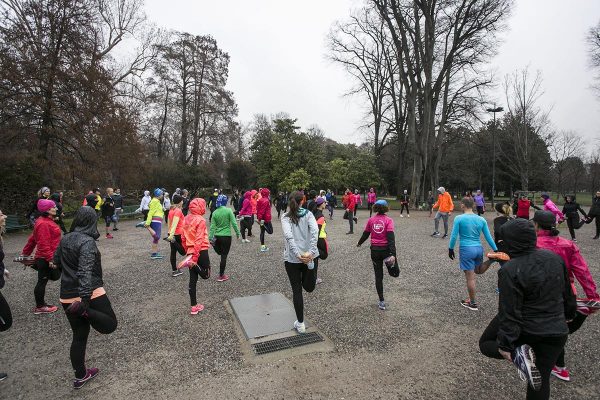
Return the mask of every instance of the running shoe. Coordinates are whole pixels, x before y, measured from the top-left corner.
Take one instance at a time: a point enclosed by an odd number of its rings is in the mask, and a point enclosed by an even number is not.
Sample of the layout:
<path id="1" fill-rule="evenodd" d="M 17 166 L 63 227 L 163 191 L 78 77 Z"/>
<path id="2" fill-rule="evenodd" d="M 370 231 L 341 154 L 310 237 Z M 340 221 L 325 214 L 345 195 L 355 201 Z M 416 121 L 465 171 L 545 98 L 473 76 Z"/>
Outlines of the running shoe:
<path id="1" fill-rule="evenodd" d="M 541 388 L 541 375 L 535 364 L 535 354 L 532 348 L 529 345 L 525 344 L 518 347 L 513 351 L 512 356 L 513 363 L 518 369 L 521 380 L 526 381 L 536 391 Z"/>
<path id="2" fill-rule="evenodd" d="M 569 382 L 571 381 L 569 371 L 565 368 L 561 368 L 555 365 L 552 369 L 551 374 L 562 381 Z"/>
<path id="3" fill-rule="evenodd" d="M 409 215 L 408 213 L 407 218 L 410 218 L 410 214 Z"/>
<path id="4" fill-rule="evenodd" d="M 298 332 L 296 333 L 302 334 L 306 332 L 306 330 L 305 323 L 303 322 L 301 323 L 297 321 L 295 321 L 294 324 L 294 329 Z"/>
<path id="5" fill-rule="evenodd" d="M 404 217 L 401 213 L 400 218 L 404 218 Z"/>
<path id="6" fill-rule="evenodd" d="M 386 310 L 386 306 L 384 301 L 380 301 L 379 300 L 378 305 L 379 310 Z"/>
<path id="7" fill-rule="evenodd" d="M 15 257 L 12 262 L 16 262 L 21 263 L 26 266 L 31 266 L 35 264 L 35 259 L 33 255 L 28 256 L 22 255 Z"/>
<path id="8" fill-rule="evenodd" d="M 351 231 L 346 233 L 347 235 L 354 234 L 354 233 L 355 232 Z"/>
<path id="9" fill-rule="evenodd" d="M 449 236 L 445 233 L 442 237 L 442 239 L 446 238 Z"/>
<path id="10" fill-rule="evenodd" d="M 243 242 L 246 243 L 250 243 L 252 242 L 248 239 L 243 239 Z"/>
<path id="11" fill-rule="evenodd" d="M 577 239 L 575 237 L 574 239 L 573 237 L 572 242 L 577 243 Z"/>
<path id="12" fill-rule="evenodd" d="M 86 370 L 86 374 L 83 378 L 74 380 L 73 385 L 74 389 L 79 389 L 84 386 L 87 382 L 94 378 L 99 373 L 99 369 L 97 368 L 91 368 Z"/>
<path id="13" fill-rule="evenodd" d="M 0 373 L 0 381 L 6 380 L 5 379 L 9 376 L 5 373 Z"/>
<path id="14" fill-rule="evenodd" d="M 507 254 L 506 253 L 497 251 L 495 252 L 491 251 L 493 252 L 488 252 L 486 255 L 487 258 L 498 261 L 508 261 L 510 260 L 510 256 Z"/>
<path id="15" fill-rule="evenodd" d="M 229 280 L 229 276 L 225 274 L 223 275 L 221 275 L 217 277 L 217 282 L 223 282 Z"/>
<path id="16" fill-rule="evenodd" d="M 194 257 L 190 254 L 191 255 L 188 255 L 178 264 L 177 269 L 180 270 L 186 268 L 190 269 L 193 264 L 192 257 Z"/>
<path id="17" fill-rule="evenodd" d="M 111 229 L 114 231 L 118 231 L 120 229 L 116 228 Z"/>
<path id="18" fill-rule="evenodd" d="M 269 248 L 264 245 L 262 245 L 260 250 L 261 252 L 265 252 L 269 251 Z"/>
<path id="19" fill-rule="evenodd" d="M 201 304 L 197 304 L 196 306 L 192 306 L 190 312 L 191 315 L 196 315 L 200 312 L 204 310 L 204 306 Z"/>
<path id="20" fill-rule="evenodd" d="M 394 265 L 396 260 L 394 256 L 392 255 L 383 260 L 384 264 L 388 267 L 390 267 Z"/>
<path id="21" fill-rule="evenodd" d="M 471 299 L 467 299 L 465 300 L 461 300 L 460 302 L 462 306 L 469 309 L 473 311 L 478 311 L 478 305 L 477 303 L 470 300 Z"/>
<path id="22" fill-rule="evenodd" d="M 182 271 L 178 270 L 172 272 L 172 277 L 176 277 L 182 275 L 183 273 Z"/>
<path id="23" fill-rule="evenodd" d="M 590 312 L 594 312 L 598 310 L 600 310 L 600 301 L 587 299 L 577 299 L 577 311 L 583 310 L 588 312 L 588 314 L 581 312 L 582 314 L 589 315 Z"/>
<path id="24" fill-rule="evenodd" d="M 165 257 L 159 253 L 152 253 L 150 257 L 152 259 L 162 259 Z"/>
<path id="25" fill-rule="evenodd" d="M 57 306 L 49 305 L 44 305 L 40 307 L 36 307 L 33 309 L 33 313 L 36 315 L 53 313 L 57 311 L 58 307 Z"/>
<path id="26" fill-rule="evenodd" d="M 440 233 L 436 231 L 434 233 L 429 236 L 435 237 L 439 237 L 440 235 Z"/>
<path id="27" fill-rule="evenodd" d="M 113 236 L 109 233 L 106 234 L 106 239 L 113 239 Z"/>
<path id="28" fill-rule="evenodd" d="M 358 218 L 356 217 L 353 218 L 354 222 L 354 223 L 358 223 Z"/>
<path id="29" fill-rule="evenodd" d="M 323 282 L 321 278 L 317 278 L 316 280 L 316 284 L 321 284 Z"/>

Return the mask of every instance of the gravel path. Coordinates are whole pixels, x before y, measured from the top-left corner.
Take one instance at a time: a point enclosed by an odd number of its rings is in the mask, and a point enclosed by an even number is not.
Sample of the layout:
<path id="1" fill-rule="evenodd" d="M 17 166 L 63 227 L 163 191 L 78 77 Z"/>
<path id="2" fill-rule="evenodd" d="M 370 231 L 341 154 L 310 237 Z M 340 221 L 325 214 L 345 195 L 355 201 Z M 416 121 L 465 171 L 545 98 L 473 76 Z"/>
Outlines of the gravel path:
<path id="1" fill-rule="evenodd" d="M 390 213 L 395 220 L 401 271 L 400 279 L 385 277 L 384 286 L 388 311 L 379 312 L 368 246 L 356 249 L 359 234 L 346 236 L 347 224 L 337 210 L 335 218 L 326 225 L 332 254 L 318 269 L 324 283 L 305 298 L 306 317 L 334 342 L 335 352 L 294 357 L 263 365 L 245 364 L 232 319 L 222 303 L 233 297 L 282 291 L 289 299 L 292 295 L 281 259 L 283 244 L 279 222 L 275 221 L 275 234 L 267 238 L 271 252 L 260 254 L 256 228 L 252 244 L 233 243 L 228 264 L 229 282 L 217 283 L 214 278 L 198 283 L 198 298 L 207 307 L 199 316 L 190 316 L 186 274 L 172 279 L 167 260 L 149 260 L 150 241 L 146 230 L 134 228 L 134 221 L 125 221 L 113 240 L 100 239 L 105 285 L 119 321 L 119 328 L 112 335 L 91 334 L 88 345 L 88 364 L 100 368 L 102 374 L 79 392 L 71 390 L 72 373 L 68 356 L 71 332 L 62 310 L 52 315 L 35 316 L 31 313 L 36 274 L 10 262 L 26 242 L 25 234 L 7 235 L 5 250 L 12 277 L 2 292 L 10 304 L 14 315 L 13 329 L 1 334 L 0 369 L 9 373 L 9 378 L 0 384 L 0 399 L 175 399 L 285 399 L 289 398 L 312 399 L 513 399 L 524 398 L 524 386 L 509 363 L 484 358 L 478 351 L 478 338 L 497 309 L 495 269 L 478 278 L 480 312 L 471 312 L 457 303 L 466 296 L 464 278 L 456 262 L 447 259 L 447 240 L 429 238 L 434 222 L 425 213 L 413 212 L 413 218 L 398 218 L 397 210 Z M 598 363 L 600 318 L 594 316 L 568 341 L 567 364 L 573 376 L 573 383 L 552 382 L 553 399 L 600 399 Z M 579 231 L 580 246 L 596 278 L 600 280 L 600 242 L 591 240 L 592 227 L 587 225 Z M 57 305 L 59 282 L 50 282 L 47 289 L 47 301 Z M 366 211 L 360 211 L 359 226 L 364 226 Z M 210 250 L 212 265 L 218 265 L 217 255 Z M 162 251 L 167 254 L 166 243 L 161 241 Z"/>

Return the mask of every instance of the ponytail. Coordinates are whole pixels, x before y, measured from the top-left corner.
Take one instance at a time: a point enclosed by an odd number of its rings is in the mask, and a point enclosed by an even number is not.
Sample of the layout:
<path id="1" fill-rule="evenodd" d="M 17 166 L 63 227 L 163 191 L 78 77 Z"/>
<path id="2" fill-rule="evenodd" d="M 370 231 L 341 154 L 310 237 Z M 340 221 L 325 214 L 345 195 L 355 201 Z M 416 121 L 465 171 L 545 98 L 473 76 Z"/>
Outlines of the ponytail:
<path id="1" fill-rule="evenodd" d="M 286 216 L 290 219 L 292 223 L 298 225 L 299 219 L 298 212 L 300 209 L 304 196 L 301 191 L 295 191 L 290 194 L 289 200 L 289 210 Z"/>

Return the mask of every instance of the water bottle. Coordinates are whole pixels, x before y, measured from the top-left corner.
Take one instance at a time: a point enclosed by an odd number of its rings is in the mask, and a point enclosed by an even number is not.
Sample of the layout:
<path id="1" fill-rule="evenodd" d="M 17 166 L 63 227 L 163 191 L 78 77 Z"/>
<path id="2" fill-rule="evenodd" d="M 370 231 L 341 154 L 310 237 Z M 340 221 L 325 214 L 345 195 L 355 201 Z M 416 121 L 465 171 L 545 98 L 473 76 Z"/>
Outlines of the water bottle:
<path id="1" fill-rule="evenodd" d="M 309 270 L 313 270 L 314 268 L 314 260 L 311 260 L 307 265 L 307 266 Z"/>

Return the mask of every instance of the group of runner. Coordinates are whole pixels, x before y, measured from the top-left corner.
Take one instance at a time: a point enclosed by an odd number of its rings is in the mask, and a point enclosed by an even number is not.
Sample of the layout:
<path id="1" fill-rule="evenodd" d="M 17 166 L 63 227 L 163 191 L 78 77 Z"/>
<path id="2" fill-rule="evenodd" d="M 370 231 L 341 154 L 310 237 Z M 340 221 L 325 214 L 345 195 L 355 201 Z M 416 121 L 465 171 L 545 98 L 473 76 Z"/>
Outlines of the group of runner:
<path id="1" fill-rule="evenodd" d="M 477 310 L 475 276 L 484 272 L 496 261 L 500 263 L 498 286 L 500 310 L 481 337 L 480 346 L 483 355 L 511 360 L 529 384 L 527 398 L 548 398 L 550 373 L 565 381 L 570 379 L 564 360 L 564 347 L 568 333 L 576 332 L 588 315 L 600 309 L 600 297 L 586 263 L 574 242 L 557 236 L 556 225 L 566 219 L 570 231 L 596 219 L 596 239 L 600 222 L 600 192 L 596 193 L 591 210 L 586 214 L 570 195 L 562 212 L 544 193 L 544 210 L 536 211 L 532 223 L 529 219 L 529 209 L 536 206 L 525 196 L 520 196 L 516 203 L 516 210 L 507 202 L 494 205 L 499 216 L 494 220 L 494 239 L 482 214 L 486 211 L 483 196 L 479 190 L 476 196 L 466 196 L 459 202 L 463 214 L 454 219 L 448 250 L 449 258 L 455 259 L 454 248 L 458 240 L 460 266 L 466 277 L 468 297 L 460 303 L 469 310 Z M 202 198 L 189 199 L 187 190 L 177 189 L 171 198 L 163 189 L 158 188 L 144 194 L 139 210 L 144 216 L 142 224 L 151 235 L 151 259 L 159 260 L 163 258 L 159 251 L 163 220 L 167 225 L 165 240 L 169 242 L 172 276 L 181 276 L 183 268 L 189 270 L 190 315 L 196 315 L 205 308 L 197 299 L 196 288 L 199 278 L 208 279 L 212 273 L 208 250 L 211 246 L 220 257 L 218 281 L 223 283 L 230 278 L 225 272 L 233 234 L 244 243 L 249 243 L 254 223 L 259 224 L 261 252 L 269 251 L 265 235 L 274 233 L 271 212 L 273 203 L 280 217 L 285 242 L 284 263 L 292 291 L 297 320 L 292 324 L 298 333 L 305 333 L 303 291 L 312 292 L 320 281 L 317 275 L 319 261 L 328 258 L 325 210 L 332 220 L 337 199 L 331 191 L 280 193 L 272 200 L 269 189 L 263 188 L 234 194 L 231 200 L 217 188 L 207 201 Z M 75 373 L 74 387 L 78 389 L 98 373 L 97 369 L 85 367 L 85 349 L 90 326 L 103 334 L 116 330 L 117 321 L 103 286 L 97 226 L 99 216 L 105 221 L 107 239 L 111 239 L 110 224 L 117 231 L 117 209 L 122 209 L 122 198 L 117 190 L 107 189 L 104 199 L 97 189 L 86 196 L 85 205 L 76 212 L 69 233 L 62 238 L 58 204 L 49 198 L 49 188 L 42 188 L 38 194 L 33 222 L 35 227 L 17 260 L 37 270 L 38 278 L 34 291 L 35 314 L 53 313 L 59 308 L 44 301 L 47 282 L 61 279 L 60 301 L 72 328 L 71 362 Z M 359 248 L 370 236 L 372 262 L 379 309 L 386 310 L 383 287 L 383 265 L 391 277 L 398 277 L 400 272 L 395 242 L 394 221 L 388 215 L 389 205 L 371 188 L 367 194 L 369 217 L 358 243 Z M 439 187 L 437 201 L 429 209 L 436 209 L 434 237 L 448 237 L 448 220 L 454 209 L 452 198 L 444 187 Z M 342 199 L 351 234 L 358 219 L 356 210 L 362 199 L 360 193 L 347 189 Z M 0 330 L 7 330 L 12 320 L 8 305 L 0 293 Z M 576 302 L 574 280 L 581 284 L 587 298 Z M 485 262 L 480 237 L 482 233 L 492 249 Z M 0 287 L 4 284 L 3 252 L 0 247 Z M 444 236 L 438 232 L 440 218 L 444 223 Z M 582 212 L 584 221 L 576 219 L 573 212 Z M 405 190 L 400 204 L 410 200 Z M 207 207 L 210 212 L 208 226 L 205 218 Z M 177 253 L 185 257 L 177 264 Z M 4 217 L 0 212 L 0 225 L 4 225 Z"/>

